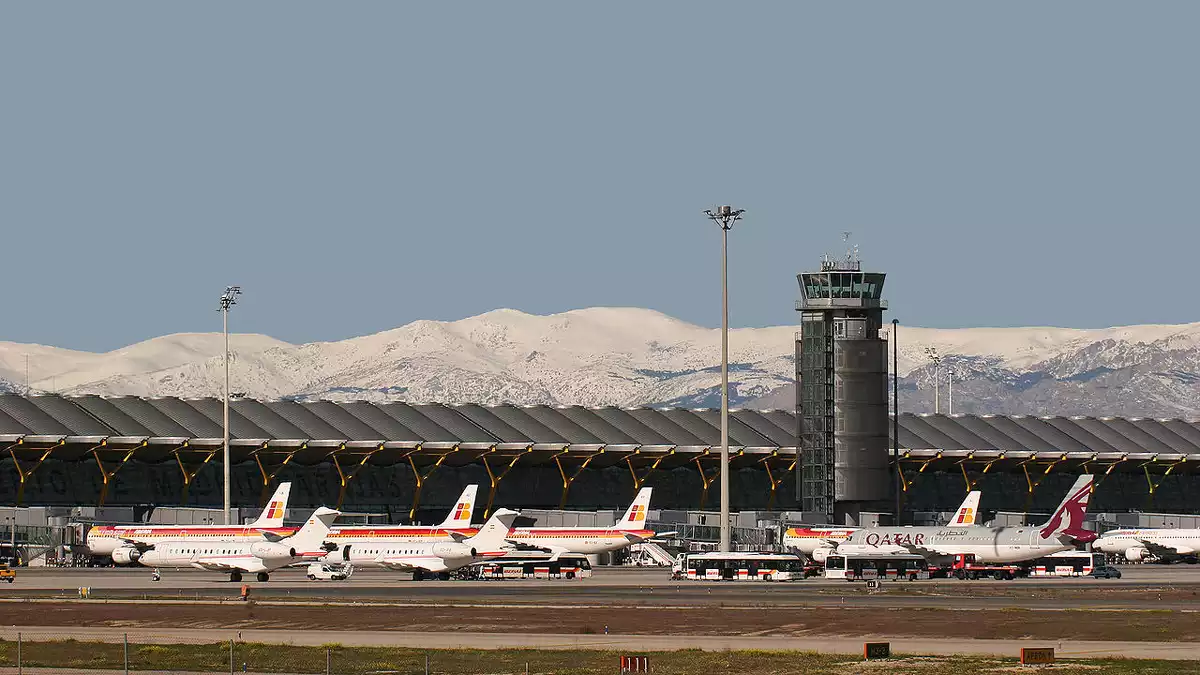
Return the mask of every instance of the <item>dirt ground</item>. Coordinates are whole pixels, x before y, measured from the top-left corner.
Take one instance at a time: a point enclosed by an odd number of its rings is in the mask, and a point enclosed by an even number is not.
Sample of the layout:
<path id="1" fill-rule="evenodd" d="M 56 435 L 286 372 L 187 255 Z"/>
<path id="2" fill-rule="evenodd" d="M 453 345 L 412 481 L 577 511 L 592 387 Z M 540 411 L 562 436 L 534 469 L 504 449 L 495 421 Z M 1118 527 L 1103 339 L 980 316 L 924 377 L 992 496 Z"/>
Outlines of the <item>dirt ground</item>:
<path id="1" fill-rule="evenodd" d="M 437 631 L 510 631 L 528 633 L 569 634 L 603 633 L 605 627 L 617 634 L 653 634 L 830 635 L 847 636 L 870 635 L 908 636 L 953 635 L 964 638 L 1013 639 L 1026 637 L 1047 639 L 1181 641 L 1200 640 L 1200 613 L 1169 611 L 1071 611 L 898 609 L 762 608 L 744 609 L 712 607 L 678 608 L 581 608 L 568 611 L 529 607 L 483 607 L 296 606 L 285 604 L 118 604 L 57 602 L 6 605 L 6 623 L 19 625 L 58 626 L 242 628 Z"/>

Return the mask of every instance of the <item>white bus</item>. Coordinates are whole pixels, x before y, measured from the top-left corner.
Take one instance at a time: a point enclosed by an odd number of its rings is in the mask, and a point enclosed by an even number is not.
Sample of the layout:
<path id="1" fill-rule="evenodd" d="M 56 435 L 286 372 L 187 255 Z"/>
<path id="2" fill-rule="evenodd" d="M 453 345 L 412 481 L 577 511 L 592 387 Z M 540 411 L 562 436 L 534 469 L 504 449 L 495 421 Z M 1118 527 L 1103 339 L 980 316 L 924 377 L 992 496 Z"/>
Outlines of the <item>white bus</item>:
<path id="1" fill-rule="evenodd" d="M 515 553 L 506 556 L 486 561 L 472 567 L 468 578 L 487 580 L 510 579 L 580 579 L 592 577 L 593 572 L 592 567 L 586 555 L 578 554 L 563 554 L 552 562 L 546 554 L 542 553 L 532 556 Z"/>
<path id="2" fill-rule="evenodd" d="M 1095 553 L 1087 551 L 1063 551 L 1029 561 L 1025 563 L 1030 577 L 1080 577 L 1090 575 L 1094 569 L 1105 565 L 1105 555 L 1101 553 Z"/>
<path id="3" fill-rule="evenodd" d="M 930 575 L 927 561 L 919 555 L 828 555 L 825 561 L 825 577 L 831 579 L 844 579 L 849 581 L 878 579 L 907 580 L 929 579 Z"/>
<path id="4" fill-rule="evenodd" d="M 804 578 L 804 562 L 799 556 L 791 554 L 777 554 L 733 552 L 727 553 L 713 552 L 707 553 L 681 555 L 673 568 L 673 578 L 694 580 L 761 581 L 789 581 Z"/>

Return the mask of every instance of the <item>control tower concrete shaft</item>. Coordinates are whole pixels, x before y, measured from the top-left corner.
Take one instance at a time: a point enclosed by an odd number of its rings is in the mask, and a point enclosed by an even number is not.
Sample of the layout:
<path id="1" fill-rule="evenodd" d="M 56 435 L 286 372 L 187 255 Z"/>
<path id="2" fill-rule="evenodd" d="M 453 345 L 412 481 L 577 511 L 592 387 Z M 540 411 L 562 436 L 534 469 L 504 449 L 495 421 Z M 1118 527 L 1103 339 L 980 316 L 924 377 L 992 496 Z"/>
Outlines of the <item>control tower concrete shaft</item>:
<path id="1" fill-rule="evenodd" d="M 860 512 L 885 510 L 892 489 L 889 470 L 887 344 L 880 331 L 887 302 L 880 299 L 886 275 L 863 271 L 855 253 L 842 260 L 823 259 L 820 271 L 798 274 L 802 297 L 796 306 L 801 315 L 801 329 L 796 342 L 797 407 L 801 451 L 797 479 L 798 498 L 807 516 L 840 525 L 860 525 Z"/>

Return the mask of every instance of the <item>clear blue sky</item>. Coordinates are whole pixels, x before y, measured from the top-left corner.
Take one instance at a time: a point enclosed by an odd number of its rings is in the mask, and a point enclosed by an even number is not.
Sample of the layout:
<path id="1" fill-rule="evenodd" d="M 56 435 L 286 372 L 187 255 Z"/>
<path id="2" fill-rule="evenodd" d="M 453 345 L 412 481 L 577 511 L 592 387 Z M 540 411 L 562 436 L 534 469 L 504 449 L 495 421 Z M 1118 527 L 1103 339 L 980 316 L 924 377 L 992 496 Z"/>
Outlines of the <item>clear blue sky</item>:
<path id="1" fill-rule="evenodd" d="M 919 3 L 686 3 L 9 3 L 0 22 L 3 99 L 0 129 L 0 194 L 6 291 L 0 295 L 1 338 L 102 351 L 168 332 L 219 330 L 216 300 L 227 283 L 246 288 L 233 326 L 295 342 L 363 335 L 421 318 L 454 319 L 505 306 L 540 314 L 596 305 L 645 306 L 705 325 L 719 325 L 719 233 L 700 211 L 723 201 L 748 210 L 731 241 L 731 322 L 743 326 L 793 323 L 796 273 L 841 248 L 840 231 L 853 230 L 866 262 L 889 273 L 886 296 L 903 324 L 933 326 L 1030 325 L 1094 326 L 1199 320 L 1196 298 L 1200 169 L 1199 2 Z"/>

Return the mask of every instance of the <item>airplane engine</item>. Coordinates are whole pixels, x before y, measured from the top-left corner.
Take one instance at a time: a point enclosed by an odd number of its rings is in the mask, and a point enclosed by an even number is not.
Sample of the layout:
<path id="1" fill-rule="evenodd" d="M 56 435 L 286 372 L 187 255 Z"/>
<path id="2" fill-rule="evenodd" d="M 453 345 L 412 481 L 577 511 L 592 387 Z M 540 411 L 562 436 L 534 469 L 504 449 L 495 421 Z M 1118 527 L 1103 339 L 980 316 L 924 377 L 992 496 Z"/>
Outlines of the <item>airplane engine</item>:
<path id="1" fill-rule="evenodd" d="M 111 556 L 114 562 L 119 565 L 127 565 L 137 563 L 142 556 L 141 552 L 133 546 L 124 546 L 116 549 L 112 552 Z"/>
<path id="2" fill-rule="evenodd" d="M 474 557 L 474 549 L 469 548 L 463 544 L 457 543 L 441 543 L 433 546 L 432 551 L 433 555 L 445 559 L 454 558 Z"/>
<path id="3" fill-rule="evenodd" d="M 250 550 L 251 554 L 263 560 L 282 560 L 296 557 L 296 550 L 279 543 L 269 542 L 257 542 L 251 545 Z"/>
<path id="4" fill-rule="evenodd" d="M 820 563 L 824 563 L 828 556 L 835 550 L 828 547 L 819 547 L 814 550 L 811 557 L 813 558 L 814 562 Z"/>
<path id="5" fill-rule="evenodd" d="M 1147 549 L 1142 547 L 1130 547 L 1124 553 L 1125 557 L 1128 561 L 1135 562 L 1140 561 L 1148 557 L 1149 553 Z"/>

